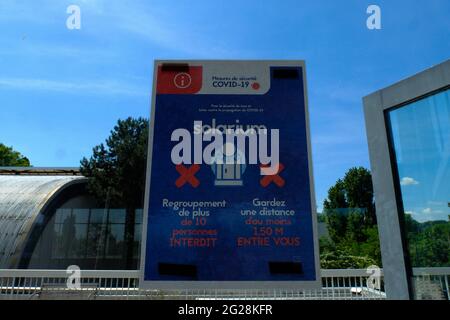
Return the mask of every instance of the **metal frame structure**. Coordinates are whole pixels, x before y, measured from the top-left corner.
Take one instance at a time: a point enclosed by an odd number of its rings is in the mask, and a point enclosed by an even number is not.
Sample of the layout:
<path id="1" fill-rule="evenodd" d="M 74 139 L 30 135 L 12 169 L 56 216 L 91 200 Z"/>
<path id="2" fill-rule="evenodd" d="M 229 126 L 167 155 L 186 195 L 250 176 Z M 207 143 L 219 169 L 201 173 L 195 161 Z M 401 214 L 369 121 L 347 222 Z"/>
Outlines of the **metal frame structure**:
<path id="1" fill-rule="evenodd" d="M 40 219 L 53 210 L 68 194 L 80 192 L 87 182 L 87 178 L 81 176 L 71 175 L 34 175 L 24 174 L 4 175 L 0 173 L 0 266 L 3 268 L 22 268 L 28 264 L 30 256 L 30 251 L 36 244 L 33 238 L 41 232 Z"/>
<path id="2" fill-rule="evenodd" d="M 389 137 L 389 125 L 386 115 L 392 109 L 405 106 L 415 101 L 445 89 L 450 86 L 450 59 L 440 64 L 391 86 L 364 97 L 364 110 L 374 191 L 382 257 L 384 269 L 386 291 L 388 299 L 412 299 L 412 270 L 409 264 L 409 259 L 406 248 L 403 224 L 403 207 L 397 173 L 396 163 Z"/>

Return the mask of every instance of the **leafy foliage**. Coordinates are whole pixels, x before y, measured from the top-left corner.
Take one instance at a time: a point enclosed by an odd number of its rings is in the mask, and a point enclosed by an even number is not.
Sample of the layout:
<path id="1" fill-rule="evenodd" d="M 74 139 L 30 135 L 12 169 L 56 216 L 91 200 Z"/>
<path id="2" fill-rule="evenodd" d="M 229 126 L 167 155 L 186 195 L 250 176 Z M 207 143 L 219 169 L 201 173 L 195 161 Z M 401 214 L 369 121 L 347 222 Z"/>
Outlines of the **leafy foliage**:
<path id="1" fill-rule="evenodd" d="M 125 120 L 119 120 L 106 141 L 106 146 L 102 143 L 93 148 L 93 154 L 90 159 L 82 158 L 80 171 L 84 176 L 89 177 L 88 189 L 100 202 L 104 204 L 108 203 L 110 207 L 141 208 L 144 196 L 148 130 L 148 120 L 143 118 L 133 119 L 131 117 Z"/>
<path id="2" fill-rule="evenodd" d="M 126 208 L 125 235 L 126 251 L 128 268 L 134 268 L 131 264 L 133 254 L 135 214 L 136 210 L 143 207 L 143 202 L 145 191 L 145 181 L 148 134 L 149 124 L 147 119 L 141 118 L 135 119 L 130 117 L 125 120 L 119 120 L 106 141 L 106 145 L 102 143 L 93 148 L 93 154 L 90 159 L 84 158 L 81 161 L 81 165 L 80 170 L 83 175 L 89 178 L 88 185 L 88 190 L 100 203 L 109 208 Z"/>
<path id="3" fill-rule="evenodd" d="M 0 166 L 4 166 L 29 167 L 30 163 L 29 159 L 24 156 L 20 153 L 14 150 L 13 149 L 12 147 L 8 147 L 1 143 L 0 144 Z"/>
<path id="4" fill-rule="evenodd" d="M 373 196 L 373 189 L 370 171 L 362 167 L 358 168 L 352 168 L 346 173 L 344 178 L 337 180 L 336 184 L 329 189 L 327 198 L 324 202 L 324 213 L 330 239 L 324 238 L 320 239 L 321 261 L 322 268 L 364 268 L 374 264 L 381 266 L 381 256 Z"/>
<path id="5" fill-rule="evenodd" d="M 405 225 L 407 232 L 407 239 L 412 267 L 448 267 L 450 260 L 450 221 L 432 221 L 421 223 L 413 219 L 410 214 L 405 214 Z"/>

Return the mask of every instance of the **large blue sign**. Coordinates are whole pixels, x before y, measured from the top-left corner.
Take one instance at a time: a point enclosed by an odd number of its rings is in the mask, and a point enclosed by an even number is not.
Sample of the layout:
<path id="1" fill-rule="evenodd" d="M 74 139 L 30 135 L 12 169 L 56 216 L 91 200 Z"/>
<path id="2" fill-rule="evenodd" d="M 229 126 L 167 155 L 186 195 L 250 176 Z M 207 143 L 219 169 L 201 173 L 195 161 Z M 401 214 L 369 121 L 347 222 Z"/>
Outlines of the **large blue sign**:
<path id="1" fill-rule="evenodd" d="M 164 288 L 183 287 L 213 287 L 252 288 L 273 287 L 286 288 L 315 286 L 319 283 L 315 212 L 313 191 L 304 63 L 280 61 L 211 61 L 159 62 L 155 63 L 154 91 L 150 137 L 142 257 L 142 283 L 144 287 Z"/>

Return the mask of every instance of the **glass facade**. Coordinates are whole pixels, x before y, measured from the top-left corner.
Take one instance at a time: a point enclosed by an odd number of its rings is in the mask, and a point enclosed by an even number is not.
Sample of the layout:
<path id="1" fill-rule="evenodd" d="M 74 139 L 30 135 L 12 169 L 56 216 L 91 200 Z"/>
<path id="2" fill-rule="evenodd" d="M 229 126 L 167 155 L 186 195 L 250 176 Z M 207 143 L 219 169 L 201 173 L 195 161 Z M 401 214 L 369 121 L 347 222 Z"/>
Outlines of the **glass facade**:
<path id="1" fill-rule="evenodd" d="M 86 269 L 126 269 L 127 255 L 127 249 L 125 240 L 126 234 L 126 209 L 70 209 L 59 208 L 47 224 L 34 250 L 30 261 L 29 268 L 65 268 L 72 263 Z M 138 268 L 141 229 L 142 209 L 138 209 L 135 214 L 132 270 Z"/>
<path id="2" fill-rule="evenodd" d="M 407 251 L 411 266 L 424 268 L 437 267 L 450 267 L 450 171 L 450 90 L 448 89 L 439 92 L 396 109 L 390 110 L 387 114 L 388 123 L 390 127 L 391 147 L 395 160 L 399 190 L 404 213 L 403 218 L 404 231 L 406 239 Z"/>

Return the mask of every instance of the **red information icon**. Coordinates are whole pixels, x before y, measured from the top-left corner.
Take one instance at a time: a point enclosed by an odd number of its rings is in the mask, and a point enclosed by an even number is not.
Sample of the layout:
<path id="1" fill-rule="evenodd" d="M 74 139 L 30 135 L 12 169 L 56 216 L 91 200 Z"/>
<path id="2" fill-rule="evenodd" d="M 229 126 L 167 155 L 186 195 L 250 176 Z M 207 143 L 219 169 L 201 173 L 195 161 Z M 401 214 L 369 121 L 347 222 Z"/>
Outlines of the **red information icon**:
<path id="1" fill-rule="evenodd" d="M 197 93 L 201 90 L 202 84 L 202 66 L 171 66 L 165 67 L 161 66 L 158 66 L 157 84 L 157 94 L 193 94 Z"/>
<path id="2" fill-rule="evenodd" d="M 192 80 L 191 76 L 187 73 L 183 73 L 178 73 L 174 78 L 174 84 L 177 88 L 184 89 L 190 86 L 192 82 Z"/>

